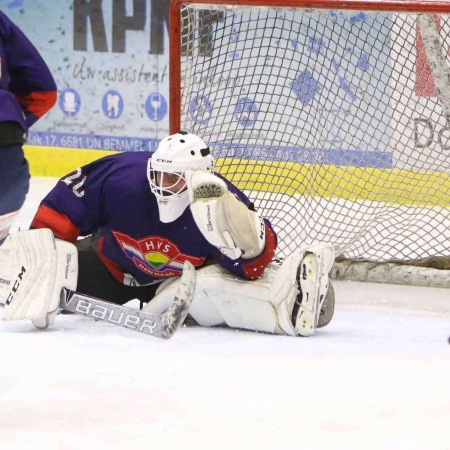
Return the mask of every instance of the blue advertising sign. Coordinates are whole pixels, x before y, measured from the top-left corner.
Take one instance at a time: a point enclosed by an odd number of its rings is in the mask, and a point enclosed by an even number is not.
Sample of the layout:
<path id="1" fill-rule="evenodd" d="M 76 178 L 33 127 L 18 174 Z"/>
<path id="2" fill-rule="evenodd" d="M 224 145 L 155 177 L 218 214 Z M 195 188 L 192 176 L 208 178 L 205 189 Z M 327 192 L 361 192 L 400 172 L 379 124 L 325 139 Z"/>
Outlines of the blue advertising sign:
<path id="1" fill-rule="evenodd" d="M 189 111 L 191 116 L 195 123 L 203 124 L 207 124 L 211 116 L 212 110 L 212 104 L 208 96 L 199 94 L 192 96 L 189 105 Z"/>
<path id="2" fill-rule="evenodd" d="M 244 128 L 252 128 L 254 125 L 258 115 L 258 106 L 252 98 L 246 97 L 241 97 L 238 101 L 235 110 L 235 118 L 239 123 L 240 126 Z"/>
<path id="3" fill-rule="evenodd" d="M 111 119 L 117 119 L 121 116 L 124 109 L 124 102 L 122 97 L 119 92 L 114 90 L 110 90 L 103 95 L 102 104 L 102 108 L 105 115 Z"/>
<path id="4" fill-rule="evenodd" d="M 163 95 L 157 92 L 154 92 L 149 95 L 146 101 L 145 106 L 146 112 L 149 119 L 155 122 L 159 122 L 165 118 L 168 111 L 168 105 L 166 100 Z"/>
<path id="5" fill-rule="evenodd" d="M 75 117 L 80 110 L 81 106 L 81 100 L 80 96 L 77 91 L 73 89 L 68 88 L 62 90 L 59 95 L 59 105 L 63 114 L 67 117 Z"/>

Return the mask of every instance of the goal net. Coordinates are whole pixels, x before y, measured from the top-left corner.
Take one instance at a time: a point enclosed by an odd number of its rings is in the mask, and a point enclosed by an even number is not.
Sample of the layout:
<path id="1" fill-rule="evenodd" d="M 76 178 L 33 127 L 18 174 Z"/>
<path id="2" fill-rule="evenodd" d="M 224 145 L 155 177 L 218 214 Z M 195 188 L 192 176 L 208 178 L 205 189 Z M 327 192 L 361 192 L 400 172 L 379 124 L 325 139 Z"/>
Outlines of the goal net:
<path id="1" fill-rule="evenodd" d="M 345 2 L 347 9 L 339 1 L 309 2 L 306 10 L 300 1 L 227 1 L 187 3 L 175 0 L 171 4 L 171 48 L 170 131 L 187 130 L 200 136 L 209 144 L 217 162 L 217 170 L 250 196 L 259 212 L 270 220 L 278 235 L 280 257 L 297 247 L 317 241 L 331 242 L 337 246 L 340 259 L 417 264 L 424 261 L 445 261 L 450 255 L 450 91 L 449 57 L 450 2 L 394 1 Z"/>

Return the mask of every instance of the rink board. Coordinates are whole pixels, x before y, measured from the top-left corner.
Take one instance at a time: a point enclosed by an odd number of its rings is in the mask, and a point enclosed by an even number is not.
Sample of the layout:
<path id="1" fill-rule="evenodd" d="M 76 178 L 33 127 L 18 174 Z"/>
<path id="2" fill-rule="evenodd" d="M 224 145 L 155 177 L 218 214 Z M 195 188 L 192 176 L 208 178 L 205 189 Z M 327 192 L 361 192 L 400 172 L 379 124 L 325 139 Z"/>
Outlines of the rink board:
<path id="1" fill-rule="evenodd" d="M 292 162 L 267 162 L 255 160 L 235 160 L 227 158 L 217 158 L 216 163 L 217 172 L 223 172 L 226 166 L 227 178 L 233 181 L 236 186 L 243 190 L 277 193 L 288 195 L 300 194 L 299 195 L 351 200 L 366 200 L 399 204 L 409 204 L 447 207 L 450 203 L 450 174 L 433 171 L 414 172 L 396 169 L 384 169 L 353 167 L 340 167 L 329 165 L 299 164 Z M 116 153 L 112 151 L 86 150 L 37 146 L 25 146 L 25 153 L 30 165 L 31 176 L 61 177 L 83 165 L 105 156 Z"/>

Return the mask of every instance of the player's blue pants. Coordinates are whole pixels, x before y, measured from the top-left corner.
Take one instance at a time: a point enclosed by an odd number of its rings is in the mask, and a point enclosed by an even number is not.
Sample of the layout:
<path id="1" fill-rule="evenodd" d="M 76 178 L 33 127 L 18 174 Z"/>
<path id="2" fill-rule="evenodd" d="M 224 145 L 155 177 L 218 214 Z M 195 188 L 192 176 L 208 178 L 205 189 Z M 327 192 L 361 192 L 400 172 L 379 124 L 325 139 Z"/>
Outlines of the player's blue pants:
<path id="1" fill-rule="evenodd" d="M 19 210 L 22 206 L 29 188 L 29 168 L 23 152 L 22 144 L 11 144 L 13 145 L 0 146 L 0 222 L 2 217 Z M 5 236 L 6 228 L 0 233 L 0 246 Z"/>
<path id="2" fill-rule="evenodd" d="M 7 214 L 19 210 L 22 206 L 29 188 L 29 167 L 24 155 L 23 149 L 21 144 L 16 144 L 5 147 L 0 147 L 0 215 Z"/>

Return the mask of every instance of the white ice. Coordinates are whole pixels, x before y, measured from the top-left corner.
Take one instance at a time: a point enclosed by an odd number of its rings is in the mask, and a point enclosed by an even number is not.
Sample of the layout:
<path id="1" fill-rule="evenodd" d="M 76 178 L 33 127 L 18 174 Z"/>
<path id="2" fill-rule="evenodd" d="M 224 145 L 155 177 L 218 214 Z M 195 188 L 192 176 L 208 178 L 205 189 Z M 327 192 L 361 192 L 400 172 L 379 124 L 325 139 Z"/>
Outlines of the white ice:
<path id="1" fill-rule="evenodd" d="M 450 291 L 442 289 L 336 282 L 337 309 L 332 323 L 309 338 L 292 338 L 225 329 L 183 328 L 168 342 L 79 316 L 58 316 L 56 324 L 48 330 L 38 331 L 28 322 L 0 322 L 0 450 L 165 449 L 272 449 L 277 450 L 346 449 L 450 449 Z M 22 229 L 28 226 L 40 200 L 57 180 L 34 177 L 31 192 L 18 224 Z"/>

